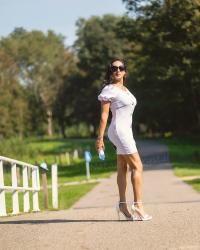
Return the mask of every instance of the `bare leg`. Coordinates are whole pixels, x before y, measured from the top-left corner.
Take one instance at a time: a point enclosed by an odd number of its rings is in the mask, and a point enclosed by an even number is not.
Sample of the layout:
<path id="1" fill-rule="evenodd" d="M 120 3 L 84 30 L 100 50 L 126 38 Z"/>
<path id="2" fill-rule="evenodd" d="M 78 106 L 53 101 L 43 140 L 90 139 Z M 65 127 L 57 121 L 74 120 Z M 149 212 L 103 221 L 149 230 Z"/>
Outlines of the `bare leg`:
<path id="1" fill-rule="evenodd" d="M 129 165 L 131 169 L 131 180 L 133 188 L 134 198 L 134 202 L 141 202 L 142 200 L 142 178 L 143 166 L 140 157 L 138 153 L 133 153 L 135 154 L 124 155 L 124 157 Z M 142 204 L 143 203 L 136 203 L 135 206 L 137 206 L 143 214 L 144 212 Z"/>
<path id="2" fill-rule="evenodd" d="M 126 196 L 127 178 L 127 165 L 126 161 L 122 155 L 117 155 L 117 181 L 119 192 L 120 203 L 121 202 L 126 202 Z M 131 214 L 129 212 L 127 208 L 127 204 L 125 203 L 121 203 L 120 206 L 120 210 L 124 212 L 129 218 Z"/>

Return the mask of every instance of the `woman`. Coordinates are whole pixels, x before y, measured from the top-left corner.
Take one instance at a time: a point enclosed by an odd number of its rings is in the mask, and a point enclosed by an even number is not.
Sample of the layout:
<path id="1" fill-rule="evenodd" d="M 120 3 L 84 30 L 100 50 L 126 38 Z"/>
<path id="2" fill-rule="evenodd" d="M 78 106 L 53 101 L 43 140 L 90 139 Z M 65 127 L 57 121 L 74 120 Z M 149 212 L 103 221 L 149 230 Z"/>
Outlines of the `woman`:
<path id="1" fill-rule="evenodd" d="M 96 148 L 98 152 L 101 149 L 105 149 L 103 138 L 109 114 L 109 109 L 111 109 L 112 115 L 112 120 L 108 130 L 108 139 L 115 145 L 117 152 L 117 164 L 118 170 L 117 177 L 117 181 L 119 192 L 119 202 L 117 205 L 117 210 L 120 220 L 120 213 L 123 214 L 126 220 L 149 220 L 153 217 L 144 212 L 141 196 L 142 175 L 143 167 L 133 136 L 132 129 L 132 116 L 136 103 L 136 99 L 124 85 L 126 74 L 126 70 L 124 61 L 120 59 L 114 59 L 109 65 L 105 79 L 105 85 L 97 99 L 101 102 L 101 116 L 98 137 L 96 143 Z M 126 188 L 127 184 L 126 179 L 128 167 L 126 166 L 129 165 L 131 169 L 131 180 L 133 188 L 134 197 L 134 201 L 131 207 L 132 213 L 129 212 L 126 201 Z"/>

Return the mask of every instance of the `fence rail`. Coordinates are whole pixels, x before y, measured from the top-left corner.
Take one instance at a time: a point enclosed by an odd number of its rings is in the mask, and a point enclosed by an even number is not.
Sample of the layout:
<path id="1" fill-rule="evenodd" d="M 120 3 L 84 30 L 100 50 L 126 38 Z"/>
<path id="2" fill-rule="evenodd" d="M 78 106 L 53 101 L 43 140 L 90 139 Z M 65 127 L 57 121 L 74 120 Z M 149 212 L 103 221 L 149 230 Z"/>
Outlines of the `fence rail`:
<path id="1" fill-rule="evenodd" d="M 30 210 L 30 201 L 29 192 L 31 191 L 33 194 L 32 199 L 33 197 L 33 210 L 31 211 L 40 211 L 39 206 L 38 191 L 39 193 L 40 188 L 39 171 L 39 167 L 34 165 L 29 164 L 24 162 L 9 158 L 1 156 L 0 157 L 0 216 L 5 216 L 7 215 L 6 208 L 6 203 L 5 192 L 7 191 L 11 191 L 12 193 L 12 205 L 13 209 L 12 214 L 17 214 L 20 212 L 19 209 L 19 199 L 18 194 L 19 192 L 23 192 L 23 211 L 25 212 L 29 212 Z M 10 186 L 5 186 L 4 183 L 4 164 L 5 162 L 10 164 L 11 168 L 11 175 L 12 185 Z M 17 172 L 17 166 L 22 167 L 23 185 L 24 186 L 20 187 L 18 185 Z M 31 170 L 32 180 L 32 187 L 29 187 L 28 182 L 28 169 Z"/>

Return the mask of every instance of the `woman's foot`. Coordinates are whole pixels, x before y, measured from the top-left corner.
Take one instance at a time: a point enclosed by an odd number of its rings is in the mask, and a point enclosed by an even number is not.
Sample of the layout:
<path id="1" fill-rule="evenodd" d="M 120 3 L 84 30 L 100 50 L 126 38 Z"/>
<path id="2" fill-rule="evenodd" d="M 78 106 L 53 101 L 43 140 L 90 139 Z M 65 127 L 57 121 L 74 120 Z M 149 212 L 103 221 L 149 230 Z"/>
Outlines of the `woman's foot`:
<path id="1" fill-rule="evenodd" d="M 126 202 L 122 203 L 123 202 L 119 202 L 119 207 L 120 211 L 128 217 L 131 217 L 131 214 L 128 210 Z"/>
<path id="2" fill-rule="evenodd" d="M 120 221 L 120 213 L 124 215 L 122 216 L 124 216 L 126 220 L 134 220 L 134 216 L 128 211 L 126 202 L 119 202 L 116 207 L 119 219 Z"/>
<path id="3" fill-rule="evenodd" d="M 136 202 L 135 201 L 131 207 L 132 210 L 135 217 L 139 220 L 145 221 L 146 220 L 151 220 L 152 218 L 152 216 L 145 213 L 142 202 L 140 201 Z"/>

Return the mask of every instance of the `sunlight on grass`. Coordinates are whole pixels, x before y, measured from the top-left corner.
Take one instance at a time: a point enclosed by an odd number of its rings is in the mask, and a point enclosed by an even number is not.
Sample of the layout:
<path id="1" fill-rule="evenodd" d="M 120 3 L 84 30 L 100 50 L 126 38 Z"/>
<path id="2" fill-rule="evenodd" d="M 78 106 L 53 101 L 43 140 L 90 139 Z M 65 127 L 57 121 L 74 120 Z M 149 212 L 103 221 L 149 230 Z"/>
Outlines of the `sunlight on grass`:
<path id="1" fill-rule="evenodd" d="M 73 181 L 77 181 L 86 179 L 86 170 L 84 156 L 84 150 L 89 148 L 91 152 L 92 156 L 92 160 L 90 164 L 91 178 L 97 179 L 98 178 L 105 178 L 110 176 L 116 169 L 116 157 L 115 152 L 111 145 L 105 139 L 106 151 L 106 161 L 100 161 L 96 152 L 95 147 L 95 141 L 91 139 L 75 139 L 77 140 L 69 139 L 41 139 L 31 138 L 33 139 L 25 140 L 22 142 L 14 140 L 12 142 L 8 141 L 3 141 L 8 144 L 5 148 L 8 149 L 8 146 L 13 145 L 13 152 L 9 147 L 8 154 L 4 155 L 9 156 L 21 160 L 26 160 L 26 162 L 38 165 L 43 161 L 47 162 L 49 170 L 47 173 L 48 180 L 48 184 L 52 183 L 51 182 L 51 166 L 57 159 L 58 163 L 58 182 L 63 183 Z M 10 166 L 4 166 L 5 183 L 11 183 Z M 70 152 L 70 164 L 68 167 L 66 159 L 58 157 L 62 154 L 66 152 Z M 78 148 L 79 154 L 79 159 L 74 160 L 72 156 L 73 156 L 73 150 Z M 21 150 L 14 149 L 18 147 L 19 144 L 21 144 Z M 0 148 L 4 149 L 1 143 Z M 12 144 L 15 142 L 17 144 Z M 22 150 L 26 148 L 26 150 Z"/>
<path id="2" fill-rule="evenodd" d="M 91 183 L 78 185 L 68 186 L 63 186 L 59 187 L 58 194 L 58 209 L 67 209 L 69 208 L 84 195 L 88 192 L 95 186 L 97 185 L 97 181 L 96 183 Z M 12 193 L 8 192 L 6 192 L 6 206 L 7 213 L 12 213 Z M 42 189 L 39 193 L 39 206 L 40 210 L 45 210 L 44 205 L 43 194 Z M 52 198 L 52 194 L 51 189 L 48 189 L 48 210 L 52 210 L 52 201 L 51 203 Z M 20 212 L 23 212 L 23 193 L 19 191 L 19 206 Z M 30 208 L 31 211 L 33 207 L 32 200 L 32 192 L 30 192 L 30 204 L 31 210 Z"/>
<path id="3" fill-rule="evenodd" d="M 200 164 L 196 164 L 182 163 L 173 163 L 173 166 L 175 174 L 176 175 L 180 177 L 189 176 L 200 176 Z"/>
<path id="4" fill-rule="evenodd" d="M 195 179 L 197 180 L 184 181 L 187 183 L 191 185 L 196 191 L 200 192 L 200 179 Z"/>
<path id="5" fill-rule="evenodd" d="M 199 137 L 194 137 L 196 138 L 192 138 L 170 139 L 161 140 L 168 145 L 170 157 L 174 171 L 175 175 L 179 177 L 194 176 L 200 176 L 200 142 Z M 185 181 L 200 193 L 200 179 L 195 179 L 197 180 Z"/>
<path id="6" fill-rule="evenodd" d="M 47 172 L 47 181 L 48 185 L 51 185 L 51 164 L 58 160 L 58 183 L 61 184 L 77 181 L 81 181 L 86 180 L 86 169 L 84 157 L 84 151 L 89 149 L 92 155 L 92 160 L 90 164 L 90 169 L 91 179 L 108 178 L 116 169 L 116 155 L 114 150 L 108 141 L 105 139 L 106 151 L 106 161 L 100 161 L 95 148 L 95 140 L 91 139 L 52 139 L 44 138 L 42 139 L 31 138 L 23 140 L 16 139 L 4 140 L 0 145 L 0 151 L 2 155 L 37 165 L 40 165 L 41 161 L 46 161 L 49 169 Z M 63 209 L 68 208 L 83 195 L 93 188 L 96 184 L 84 184 L 80 185 L 59 187 L 59 209 Z M 11 165 L 4 163 L 4 184 L 10 186 L 11 184 Z M 12 200 L 11 193 L 7 192 L 6 195 L 7 209 L 8 213 L 12 213 Z M 18 186 L 23 186 L 22 169 L 18 167 Z M 43 201 L 43 194 L 41 190 L 39 193 L 40 207 L 43 211 L 44 208 Z M 66 157 L 59 157 L 68 151 L 70 155 L 70 165 L 67 165 Z M 19 192 L 20 207 L 20 211 L 23 211 L 23 193 Z M 73 159 L 73 149 L 77 149 L 79 153 L 79 159 Z M 51 190 L 49 190 L 49 209 L 52 209 L 51 202 Z M 29 187 L 33 186 L 32 185 L 31 175 L 29 175 Z M 42 187 L 41 171 L 40 169 L 40 183 Z M 30 191 L 30 201 L 33 194 Z"/>
<path id="7" fill-rule="evenodd" d="M 182 177 L 180 176 L 200 175 L 200 140 L 197 138 L 185 138 L 187 139 L 181 138 L 182 139 L 175 138 L 177 139 L 162 139 L 161 142 L 163 142 L 167 144 L 169 148 L 170 159 L 176 175 Z"/>

